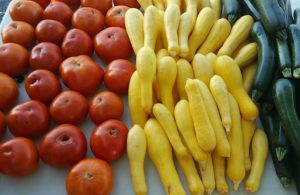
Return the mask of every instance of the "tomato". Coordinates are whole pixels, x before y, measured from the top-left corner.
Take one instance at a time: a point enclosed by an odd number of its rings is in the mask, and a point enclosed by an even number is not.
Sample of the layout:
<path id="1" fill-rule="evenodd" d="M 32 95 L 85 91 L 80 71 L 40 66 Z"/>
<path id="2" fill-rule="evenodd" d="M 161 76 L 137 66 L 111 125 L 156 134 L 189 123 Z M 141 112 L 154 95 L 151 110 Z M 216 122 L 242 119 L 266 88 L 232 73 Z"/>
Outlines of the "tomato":
<path id="1" fill-rule="evenodd" d="M 3 28 L 2 33 L 2 37 L 3 43 L 7 43 L 10 42 L 19 44 L 26 48 L 30 48 L 35 42 L 35 29 L 29 24 L 25 22 L 19 21 L 12 21 L 9 23 Z"/>
<path id="2" fill-rule="evenodd" d="M 59 81 L 55 75 L 51 72 L 47 70 L 45 70 L 39 69 L 41 70 L 36 70 L 30 73 L 26 78 L 24 84 L 25 82 L 25 88 L 27 93 L 31 99 L 40 101 L 41 102 L 45 104 L 49 104 L 61 91 L 61 86 Z"/>
<path id="3" fill-rule="evenodd" d="M 41 159 L 47 164 L 54 167 L 58 168 L 62 168 L 71 166 L 75 164 L 84 158 L 86 154 L 87 148 L 87 142 L 84 134 L 81 129 L 73 125 L 67 124 L 62 125 L 58 126 L 47 133 L 42 139 L 40 143 L 39 152 Z"/>
<path id="4" fill-rule="evenodd" d="M 63 2 L 64 3 L 74 10 L 76 10 L 80 5 L 80 0 L 51 0 L 54 2 Z"/>
<path id="5" fill-rule="evenodd" d="M 82 160 L 71 169 L 68 174 L 66 180 L 66 188 L 68 195 L 109 195 L 112 189 L 113 181 L 113 173 L 112 169 L 108 163 L 102 160 L 94 158 L 88 158 Z"/>
<path id="6" fill-rule="evenodd" d="M 36 37 L 39 42 L 51 42 L 56 44 L 60 46 L 67 32 L 67 28 L 61 23 L 55 20 L 45 19 L 47 20 L 42 20 L 41 23 L 40 21 L 36 27 Z"/>
<path id="7" fill-rule="evenodd" d="M 60 67 L 60 73 L 63 81 L 65 85 L 71 89 L 76 91 L 86 96 L 89 95 L 95 91 L 100 85 L 103 79 L 104 73 L 104 72 L 98 64 L 90 57 L 86 55 L 79 55 L 81 56 L 72 57 L 68 58 L 62 62 L 61 66 Z"/>
<path id="8" fill-rule="evenodd" d="M 112 0 L 100 0 L 102 1 L 96 0 L 81 0 L 81 3 L 83 7 L 91 7 L 99 10 L 104 16 L 108 10 L 112 7 Z"/>
<path id="9" fill-rule="evenodd" d="M 44 42 L 37 44 L 31 51 L 29 62 L 31 70 L 43 69 L 48 70 L 54 73 L 58 72 L 59 67 L 63 59 L 61 50 L 58 46 L 53 43 L 47 42 Z"/>
<path id="10" fill-rule="evenodd" d="M 11 106 L 15 103 L 19 95 L 19 90 L 16 81 L 9 76 L 1 72 L 0 73 L 0 110 L 4 110 Z"/>
<path id="11" fill-rule="evenodd" d="M 20 177 L 25 176 L 26 176 L 32 173 L 37 169 L 38 163 L 38 153 L 35 145 L 31 139 L 20 137 L 16 137 L 1 143 L 0 148 L 0 172 L 7 175 Z"/>
<path id="12" fill-rule="evenodd" d="M 109 62 L 116 59 L 122 59 L 130 57 L 132 53 L 132 49 L 129 38 L 125 30 L 125 29 L 118 27 L 110 27 L 105 29 L 96 35 L 94 41 L 94 45 L 96 53 L 99 57 Z"/>
<path id="13" fill-rule="evenodd" d="M 119 94 L 127 93 L 129 85 L 130 80 L 132 75 L 135 70 L 135 66 L 129 61 L 127 60 L 119 59 L 111 62 L 108 66 L 105 73 L 104 78 L 104 83 L 105 85 L 109 90 Z"/>
<path id="14" fill-rule="evenodd" d="M 116 6 L 108 10 L 108 11 L 105 17 L 105 23 L 107 27 L 120 27 L 125 29 L 125 17 L 126 11 L 130 8 L 127 6 Z"/>
<path id="15" fill-rule="evenodd" d="M 115 6 L 118 5 L 123 5 L 133 8 L 140 8 L 140 5 L 137 0 L 113 0 Z"/>
<path id="16" fill-rule="evenodd" d="M 92 120 L 95 124 L 99 124 L 103 122 L 104 121 L 111 119 L 119 119 L 121 118 L 124 111 L 124 105 L 121 98 L 116 94 L 112 92 L 106 91 L 102 92 L 101 92 L 94 96 L 90 104 L 90 108 L 89 113 Z"/>
<path id="17" fill-rule="evenodd" d="M 68 25 L 71 23 L 73 12 L 71 8 L 69 6 L 62 2 L 51 2 L 46 8 L 43 13 L 43 18 L 46 19 L 50 19 L 58 21 L 67 26 Z"/>
<path id="18" fill-rule="evenodd" d="M 33 1 L 29 1 L 17 0 L 15 2 L 14 0 L 9 10 L 10 15 L 13 20 L 18 21 L 23 21 L 28 23 L 32 25 L 32 26 L 36 26 L 36 25 L 42 18 L 43 12 L 43 8 L 37 3 Z"/>
<path id="19" fill-rule="evenodd" d="M 56 123 L 61 124 L 65 123 L 77 125 L 84 121 L 88 113 L 89 106 L 85 97 L 79 93 L 78 92 L 69 90 L 70 91 L 65 91 L 61 93 L 57 96 L 55 98 L 52 102 L 50 106 L 50 114 L 52 118 Z"/>
<path id="20" fill-rule="evenodd" d="M 30 0 L 35 2 L 38 3 L 44 10 L 50 2 L 52 0 Z"/>
<path id="21" fill-rule="evenodd" d="M 8 128 L 12 134 L 16 136 L 29 137 L 35 137 L 41 135 L 45 132 L 46 132 L 49 126 L 50 121 L 49 120 L 49 115 L 48 108 L 42 103 L 38 101 L 34 100 L 30 100 L 28 101 L 20 104 L 14 107 L 9 113 L 7 117 L 7 122 Z"/>
<path id="22" fill-rule="evenodd" d="M 4 114 L 0 111 L 0 137 L 3 137 L 6 129 L 6 123 Z"/>
<path id="23" fill-rule="evenodd" d="M 90 146 L 93 153 L 96 157 L 104 160 L 109 162 L 114 161 L 118 159 L 125 153 L 128 130 L 128 129 L 124 123 L 118 120 L 112 119 L 104 122 L 95 128 L 91 136 L 90 141 Z"/>
<path id="24" fill-rule="evenodd" d="M 68 31 L 63 41 L 62 46 L 61 46 L 64 57 L 69 57 L 83 55 L 91 55 L 93 51 L 93 43 L 91 39 L 87 33 L 79 29 L 73 29 Z"/>
<path id="25" fill-rule="evenodd" d="M 11 76 L 16 76 L 20 75 L 26 70 L 28 66 L 29 56 L 29 52 L 22 46 L 18 44 L 12 43 L 6 43 L 0 45 L 0 72 L 6 73 L 7 74 Z"/>
<path id="26" fill-rule="evenodd" d="M 87 33 L 92 37 L 93 37 L 102 30 L 104 29 L 104 17 L 102 13 L 98 10 L 94 8 L 88 7 L 81 7 L 83 8 L 79 8 L 73 15 L 72 22 L 73 27 L 76 28 L 80 29 L 86 32 Z"/>

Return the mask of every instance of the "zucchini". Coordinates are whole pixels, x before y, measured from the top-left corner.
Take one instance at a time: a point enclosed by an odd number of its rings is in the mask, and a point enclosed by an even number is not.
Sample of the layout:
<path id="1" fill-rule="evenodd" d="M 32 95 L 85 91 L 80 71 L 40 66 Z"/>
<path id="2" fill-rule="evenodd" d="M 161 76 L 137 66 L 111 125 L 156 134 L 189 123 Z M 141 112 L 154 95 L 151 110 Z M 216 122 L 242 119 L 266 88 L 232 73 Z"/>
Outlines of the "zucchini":
<path id="1" fill-rule="evenodd" d="M 285 4 L 285 10 L 287 17 L 287 21 L 288 25 L 292 24 L 293 22 L 293 18 L 292 13 L 291 4 L 290 0 L 284 0 L 286 1 Z"/>
<path id="2" fill-rule="evenodd" d="M 269 147 L 271 155 L 271 156 L 277 177 L 278 177 L 283 187 L 287 188 L 288 187 L 292 184 L 293 178 L 293 170 L 291 166 L 292 165 L 290 155 L 292 154 L 288 154 L 282 161 L 279 161 L 276 157 L 276 155 L 273 148 L 270 145 Z M 300 178 L 300 175 L 299 176 Z"/>
<path id="3" fill-rule="evenodd" d="M 294 20 L 294 24 L 299 25 L 300 25 L 300 8 L 296 8 L 294 11 L 293 16 Z"/>
<path id="4" fill-rule="evenodd" d="M 260 22 L 255 22 L 253 25 L 251 34 L 254 41 L 257 43 L 258 47 L 258 67 L 255 78 L 253 83 L 252 92 L 252 98 L 254 101 L 258 101 L 266 91 L 267 91 L 271 84 L 275 73 L 278 66 L 277 65 L 275 61 L 276 56 L 275 55 L 274 47 L 271 41 L 266 34 L 262 25 Z"/>
<path id="5" fill-rule="evenodd" d="M 222 0 L 222 3 L 224 7 L 223 13 L 224 15 L 231 24 L 232 24 L 240 17 L 241 13 L 241 8 L 240 4 L 238 0 Z"/>
<path id="6" fill-rule="evenodd" d="M 294 155 L 292 160 L 293 164 L 293 173 L 295 174 L 293 174 L 296 186 L 296 188 L 299 195 L 300 193 L 300 162 L 299 158 L 298 158 L 295 156 Z"/>
<path id="7" fill-rule="evenodd" d="M 295 89 L 293 85 L 290 80 L 284 79 L 281 79 L 277 80 L 273 88 L 273 100 L 277 111 L 278 111 L 280 122 L 281 120 L 286 135 L 293 149 L 295 154 L 299 157 L 300 157 L 300 123 L 296 110 L 296 96 Z"/>
<path id="8" fill-rule="evenodd" d="M 289 37 L 291 45 L 292 61 L 293 73 L 293 77 L 296 78 L 300 78 L 300 25 L 291 24 L 289 27 Z"/>
<path id="9" fill-rule="evenodd" d="M 252 16 L 255 20 L 255 21 L 259 21 L 261 18 L 260 19 L 260 15 L 259 13 L 254 5 L 251 0 L 243 0 L 241 1 L 243 9 L 245 14 L 248 14 Z"/>
<path id="10" fill-rule="evenodd" d="M 285 78 L 291 78 L 292 76 L 292 66 L 291 57 L 290 55 L 288 42 L 289 41 L 285 40 L 276 39 L 277 50 L 278 60 L 279 67 L 282 74 Z"/>
<path id="11" fill-rule="evenodd" d="M 281 8 L 277 0 L 254 0 L 254 3 L 257 9 L 260 14 L 261 20 L 265 28 L 268 33 L 275 36 L 280 39 L 284 39 L 283 40 L 287 39 L 287 34 L 286 30 L 287 26 L 287 21 L 286 17 L 282 17 L 286 15 L 285 14 L 284 9 Z"/>

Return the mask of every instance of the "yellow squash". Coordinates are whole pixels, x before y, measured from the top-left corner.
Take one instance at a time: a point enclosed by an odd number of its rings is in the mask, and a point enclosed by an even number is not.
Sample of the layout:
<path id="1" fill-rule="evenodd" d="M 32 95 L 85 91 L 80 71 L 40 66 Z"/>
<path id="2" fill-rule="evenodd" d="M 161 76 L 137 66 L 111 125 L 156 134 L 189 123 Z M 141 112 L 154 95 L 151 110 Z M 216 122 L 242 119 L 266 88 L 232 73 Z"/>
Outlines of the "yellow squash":
<path id="1" fill-rule="evenodd" d="M 202 175 L 202 180 L 205 190 L 208 195 L 211 195 L 213 192 L 215 188 L 215 180 L 214 169 L 213 165 L 212 158 L 211 154 L 209 154 L 207 160 L 205 169 L 201 169 L 201 167 L 200 166 L 201 177 Z"/>
<path id="2" fill-rule="evenodd" d="M 194 73 L 195 78 L 200 80 L 204 82 L 208 86 L 211 78 L 214 74 L 213 67 L 210 63 L 208 59 L 203 55 L 199 53 L 195 55 L 193 61 L 192 60 L 192 65 Z"/>
<path id="3" fill-rule="evenodd" d="M 159 85 L 157 75 L 157 71 L 156 74 L 155 79 L 153 85 L 155 96 L 157 101 L 161 102 L 161 97 Z M 161 49 L 156 53 L 157 65 L 158 65 L 161 59 L 166 56 L 169 56 L 168 50 L 166 49 Z"/>
<path id="4" fill-rule="evenodd" d="M 248 93 L 250 93 L 252 86 L 253 82 L 255 78 L 256 73 L 258 66 L 257 62 L 255 62 L 246 67 L 242 69 L 243 85 L 245 89 Z"/>
<path id="5" fill-rule="evenodd" d="M 197 4 L 198 0 L 186 0 L 184 1 L 186 5 L 186 12 L 190 14 L 192 18 L 193 26 L 194 26 L 198 12 L 197 11 Z"/>
<path id="6" fill-rule="evenodd" d="M 249 171 L 251 168 L 250 149 L 250 146 L 252 138 L 254 134 L 256 126 L 255 125 L 255 121 L 251 121 L 247 120 L 242 117 L 241 121 L 241 125 L 243 133 L 244 152 L 245 166 L 246 171 Z"/>
<path id="7" fill-rule="evenodd" d="M 222 8 L 222 4 L 221 0 L 210 0 L 210 3 L 211 7 L 213 10 L 217 19 L 219 19 L 221 15 Z"/>
<path id="8" fill-rule="evenodd" d="M 167 7 L 168 7 L 172 4 L 174 4 L 178 6 L 180 9 L 181 5 L 181 0 L 167 0 Z"/>
<path id="9" fill-rule="evenodd" d="M 225 169 L 226 163 L 226 159 L 217 154 L 218 153 L 214 151 L 212 154 L 213 165 L 214 169 L 215 176 L 216 188 L 218 192 L 222 195 L 227 194 L 229 190 L 229 188 L 226 180 Z"/>
<path id="10" fill-rule="evenodd" d="M 165 9 L 164 1 L 162 0 L 152 0 L 154 5 L 159 9 L 164 11 Z"/>
<path id="11" fill-rule="evenodd" d="M 146 46 L 152 48 L 154 51 L 156 44 L 156 42 L 159 36 L 158 36 L 161 31 L 162 27 L 161 16 L 159 11 L 156 7 L 151 5 L 152 6 L 147 7 L 144 14 L 144 46 Z"/>
<path id="12" fill-rule="evenodd" d="M 248 65 L 253 62 L 257 60 L 258 52 L 257 44 L 255 42 L 253 43 L 248 44 L 241 48 L 241 50 L 239 51 L 234 59 L 237 63 L 240 68 L 246 67 Z"/>
<path id="13" fill-rule="evenodd" d="M 210 2 L 210 0 L 197 0 L 198 4 L 198 10 L 204 9 L 206 7 L 211 7 Z"/>
<path id="14" fill-rule="evenodd" d="M 192 16 L 190 15 L 191 14 L 187 12 L 183 14 L 182 14 L 180 18 L 180 22 L 178 31 L 179 41 L 180 53 L 180 57 L 185 58 L 186 58 L 189 53 L 188 39 L 190 34 L 193 29 L 193 23 Z"/>
<path id="15" fill-rule="evenodd" d="M 216 54 L 212 53 L 208 53 L 207 55 L 206 53 L 206 57 L 209 61 L 210 63 L 214 68 L 214 64 L 217 58 Z"/>
<path id="16" fill-rule="evenodd" d="M 250 36 L 248 39 L 240 44 L 239 45 L 234 51 L 232 55 L 230 56 L 233 58 L 235 58 L 238 53 L 242 48 L 248 44 L 252 43 L 251 38 Z"/>
<path id="17" fill-rule="evenodd" d="M 176 85 L 177 91 L 180 98 L 180 99 L 184 99 L 188 100 L 187 95 L 185 91 L 185 85 L 188 78 L 193 79 L 194 77 L 194 75 L 192 67 L 188 61 L 183 59 L 181 59 L 177 61 L 177 70 Z"/>
<path id="18" fill-rule="evenodd" d="M 146 9 L 146 8 L 152 5 L 153 5 L 152 0 L 137 0 L 138 2 L 145 11 Z"/>

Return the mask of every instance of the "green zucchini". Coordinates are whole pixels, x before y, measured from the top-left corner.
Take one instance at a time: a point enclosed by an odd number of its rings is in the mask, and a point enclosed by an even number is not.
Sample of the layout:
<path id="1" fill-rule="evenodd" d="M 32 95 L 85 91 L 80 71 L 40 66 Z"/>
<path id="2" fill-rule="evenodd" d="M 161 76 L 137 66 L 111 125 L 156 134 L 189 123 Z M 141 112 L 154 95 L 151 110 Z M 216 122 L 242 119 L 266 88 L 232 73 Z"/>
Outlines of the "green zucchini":
<path id="1" fill-rule="evenodd" d="M 287 17 L 287 21 L 288 25 L 292 24 L 293 22 L 293 18 L 292 13 L 291 4 L 290 0 L 285 0 L 285 10 Z"/>
<path id="2" fill-rule="evenodd" d="M 299 25 L 300 25 L 300 8 L 296 8 L 294 11 L 293 17 L 294 19 L 294 24 Z"/>
<path id="3" fill-rule="evenodd" d="M 248 14 L 252 16 L 255 20 L 255 21 L 259 21 L 260 19 L 260 15 L 257 10 L 253 4 L 251 0 L 243 0 L 241 1 L 244 12 L 247 15 Z"/>
<path id="4" fill-rule="evenodd" d="M 284 40 L 276 39 L 277 50 L 278 60 L 279 67 L 282 74 L 285 78 L 291 78 L 292 76 L 292 65 L 291 58 L 289 50 L 289 45 L 287 40 Z"/>
<path id="5" fill-rule="evenodd" d="M 293 85 L 290 80 L 284 79 L 281 79 L 277 80 L 273 88 L 273 100 L 277 111 L 279 115 L 279 118 L 282 123 L 285 133 L 293 149 L 295 154 L 299 157 L 300 157 L 300 123 L 296 110 L 296 98 L 295 89 Z"/>
<path id="6" fill-rule="evenodd" d="M 291 161 L 290 154 L 289 154 L 281 161 L 278 160 L 274 151 L 270 145 L 269 149 L 270 149 L 271 156 L 275 170 L 276 173 L 283 187 L 287 188 L 288 187 L 292 184 L 293 178 L 292 164 Z"/>
<path id="7" fill-rule="evenodd" d="M 293 163 L 293 174 L 296 186 L 296 188 L 299 195 L 300 193 L 300 162 L 299 158 L 298 158 L 295 156 L 293 156 L 292 163 L 293 161 L 292 165 Z"/>
<path id="8" fill-rule="evenodd" d="M 300 25 L 291 24 L 289 27 L 289 40 L 291 44 L 292 63 L 293 71 L 293 77 L 296 78 L 300 78 Z"/>
<path id="9" fill-rule="evenodd" d="M 241 8 L 240 4 L 238 0 L 222 0 L 223 8 L 224 9 L 223 12 L 224 15 L 231 24 L 232 24 L 240 17 L 241 13 Z"/>
<path id="10" fill-rule="evenodd" d="M 277 68 L 276 59 L 274 48 L 273 44 L 270 39 L 265 32 L 263 27 L 261 23 L 256 21 L 253 25 L 251 34 L 254 41 L 257 43 L 258 47 L 258 67 L 255 78 L 253 82 L 252 93 L 252 99 L 257 102 L 268 89 L 271 85 L 273 78 Z"/>
<path id="11" fill-rule="evenodd" d="M 261 21 L 265 28 L 268 33 L 278 38 L 283 40 L 287 39 L 287 34 L 286 30 L 287 26 L 287 18 L 285 17 L 285 13 L 284 9 L 280 6 L 277 0 L 254 0 L 254 3 L 259 13 L 260 13 Z"/>

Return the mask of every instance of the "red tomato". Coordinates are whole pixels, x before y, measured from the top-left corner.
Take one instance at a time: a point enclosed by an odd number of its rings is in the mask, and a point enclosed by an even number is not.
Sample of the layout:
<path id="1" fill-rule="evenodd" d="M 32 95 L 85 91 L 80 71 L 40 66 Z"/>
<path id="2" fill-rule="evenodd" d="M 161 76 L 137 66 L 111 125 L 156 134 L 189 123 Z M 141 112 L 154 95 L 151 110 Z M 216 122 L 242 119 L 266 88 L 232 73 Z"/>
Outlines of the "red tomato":
<path id="1" fill-rule="evenodd" d="M 68 25 L 71 23 L 73 12 L 71 8 L 69 6 L 62 2 L 53 2 L 49 4 L 44 11 L 43 16 L 44 19 L 50 19 L 58 21 L 67 26 Z"/>
<path id="2" fill-rule="evenodd" d="M 119 119 L 121 118 L 124 111 L 124 105 L 121 98 L 116 94 L 112 92 L 106 91 L 102 92 L 101 92 L 94 96 L 90 104 L 90 111 L 89 113 L 92 120 L 95 124 L 99 124 L 103 122 L 104 121 L 111 119 Z"/>
<path id="3" fill-rule="evenodd" d="M 33 1 L 29 1 L 17 0 L 15 1 L 13 1 L 13 3 L 10 8 L 9 11 L 11 18 L 16 21 L 23 21 L 28 23 L 32 25 L 32 26 L 36 26 L 36 25 L 42 18 L 43 12 L 43 8 L 37 3 Z"/>
<path id="4" fill-rule="evenodd" d="M 0 148 L 0 172 L 7 175 L 20 177 L 28 175 L 34 172 L 36 169 L 38 165 L 38 153 L 35 145 L 31 139 L 20 137 L 16 137 L 1 143 Z"/>
<path id="5" fill-rule="evenodd" d="M 30 1 L 36 1 L 34 2 L 38 3 L 44 10 L 50 2 L 52 0 L 32 0 Z"/>
<path id="6" fill-rule="evenodd" d="M 1 72 L 0 73 L 0 110 L 4 110 L 8 108 L 13 105 L 16 101 L 18 97 L 19 93 L 18 85 L 17 85 L 16 81 L 9 76 Z"/>
<path id="7" fill-rule="evenodd" d="M 82 160 L 71 169 L 67 176 L 66 181 L 66 188 L 68 195 L 107 195 L 111 192 L 113 183 L 113 173 L 112 169 L 108 163 L 102 160 L 94 158 L 88 158 Z"/>
<path id="8" fill-rule="evenodd" d="M 68 58 L 62 62 L 61 66 L 60 67 L 60 73 L 63 81 L 66 86 L 73 90 L 77 91 L 82 94 L 86 96 L 89 95 L 95 91 L 100 85 L 103 79 L 104 73 L 104 72 L 101 68 L 93 59 L 88 56 L 84 55 L 79 55 L 81 56 L 72 57 Z"/>
<path id="9" fill-rule="evenodd" d="M 109 162 L 114 161 L 118 159 L 124 154 L 126 147 L 126 143 L 128 131 L 128 129 L 124 123 L 118 120 L 113 119 L 104 122 L 97 127 L 96 127 L 91 136 L 90 141 L 90 146 L 93 153 L 96 157 L 104 160 Z"/>
<path id="10" fill-rule="evenodd" d="M 48 109 L 45 105 L 38 101 L 34 100 L 30 100 L 28 101 L 20 104 L 14 107 L 9 113 L 7 117 L 7 122 L 8 128 L 12 134 L 16 136 L 29 137 L 35 137 L 41 135 L 45 132 L 46 132 L 49 126 L 50 121 L 49 120 L 49 114 Z"/>
<path id="11" fill-rule="evenodd" d="M 0 110 L 0 137 L 3 137 L 6 129 L 6 124 L 4 115 Z"/>
<path id="12" fill-rule="evenodd" d="M 54 2 L 62 2 L 66 4 L 71 8 L 74 10 L 76 10 L 80 5 L 80 0 L 51 0 Z"/>
<path id="13" fill-rule="evenodd" d="M 77 125 L 84 121 L 88 113 L 89 106 L 85 97 L 79 93 L 78 92 L 69 90 L 70 91 L 65 91 L 59 94 L 52 102 L 50 106 L 50 114 L 52 118 L 56 123 L 61 124 L 65 123 Z"/>
<path id="14" fill-rule="evenodd" d="M 69 57 L 83 55 L 91 55 L 93 51 L 93 44 L 91 39 L 87 33 L 79 29 L 73 29 L 68 31 L 64 39 L 61 48 L 62 46 L 62 50 L 64 57 Z"/>
<path id="15" fill-rule="evenodd" d="M 42 20 L 41 23 L 40 21 L 36 27 L 36 37 L 39 42 L 51 42 L 56 44 L 60 46 L 67 32 L 67 28 L 61 23 L 55 20 L 45 19 L 47 20 Z"/>
<path id="16" fill-rule="evenodd" d="M 58 72 L 59 67 L 63 59 L 61 50 L 58 46 L 53 43 L 47 42 L 44 42 L 37 44 L 31 51 L 29 62 L 31 70 L 43 69 L 48 70 L 54 73 Z"/>
<path id="17" fill-rule="evenodd" d="M 2 37 L 3 43 L 7 43 L 10 42 L 19 44 L 26 48 L 30 48 L 35 42 L 35 29 L 29 24 L 25 22 L 19 21 L 12 21 L 9 23 L 3 28 L 2 33 Z"/>
<path id="18" fill-rule="evenodd" d="M 6 73 L 7 74 L 11 76 L 16 76 L 20 75 L 25 71 L 28 66 L 29 56 L 29 52 L 22 46 L 18 44 L 12 43 L 6 43 L 0 45 L 0 72 Z"/>
<path id="19" fill-rule="evenodd" d="M 73 125 L 67 124 L 62 125 L 58 126 L 52 130 L 47 133 L 42 139 L 40 143 L 39 152 L 41 159 L 47 164 L 54 167 L 58 168 L 62 168 L 71 166 L 75 164 L 84 158 L 86 154 L 87 148 L 87 144 L 85 136 L 83 132 L 77 127 Z"/>
<path id="20" fill-rule="evenodd" d="M 123 28 L 117 27 L 110 27 L 105 29 L 96 35 L 94 41 L 94 45 L 96 53 L 99 57 L 109 62 L 116 59 L 122 59 L 130 57 L 132 53 L 132 49 L 129 38 L 126 32 Z"/>
<path id="21" fill-rule="evenodd" d="M 115 6 L 118 5 L 123 5 L 133 8 L 140 8 L 140 5 L 137 0 L 113 0 Z"/>
<path id="22" fill-rule="evenodd" d="M 112 91 L 119 94 L 127 93 L 129 85 L 130 80 L 132 75 L 135 70 L 135 68 L 133 64 L 129 61 L 127 60 L 119 59 L 111 62 L 108 66 L 105 73 L 104 78 L 104 83 L 106 87 L 107 88 Z"/>
<path id="23" fill-rule="evenodd" d="M 126 11 L 130 8 L 127 6 L 116 6 L 108 10 L 108 11 L 105 17 L 105 23 L 107 27 L 120 27 L 125 29 L 125 17 Z"/>
<path id="24" fill-rule="evenodd" d="M 104 16 L 108 10 L 112 7 L 112 0 L 100 0 L 102 1 L 96 0 L 81 0 L 81 3 L 83 7 L 91 7 L 99 10 Z"/>
<path id="25" fill-rule="evenodd" d="M 61 91 L 61 86 L 59 81 L 55 75 L 51 72 L 47 70 L 35 70 L 28 75 L 25 80 L 25 88 L 27 93 L 31 99 L 40 101 L 41 102 L 45 104 L 49 104 Z"/>

